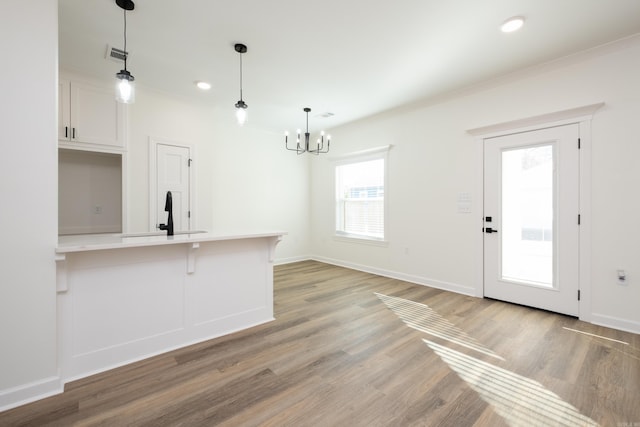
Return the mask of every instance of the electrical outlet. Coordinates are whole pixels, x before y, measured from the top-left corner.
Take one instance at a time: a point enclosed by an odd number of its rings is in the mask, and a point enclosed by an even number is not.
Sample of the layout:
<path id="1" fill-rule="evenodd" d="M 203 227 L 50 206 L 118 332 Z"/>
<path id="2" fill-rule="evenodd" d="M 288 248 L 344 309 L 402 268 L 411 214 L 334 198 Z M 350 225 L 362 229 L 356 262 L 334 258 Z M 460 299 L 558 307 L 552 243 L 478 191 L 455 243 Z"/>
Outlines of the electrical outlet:
<path id="1" fill-rule="evenodd" d="M 102 212 L 102 206 L 95 206 L 94 209 L 94 214 L 101 214 Z"/>

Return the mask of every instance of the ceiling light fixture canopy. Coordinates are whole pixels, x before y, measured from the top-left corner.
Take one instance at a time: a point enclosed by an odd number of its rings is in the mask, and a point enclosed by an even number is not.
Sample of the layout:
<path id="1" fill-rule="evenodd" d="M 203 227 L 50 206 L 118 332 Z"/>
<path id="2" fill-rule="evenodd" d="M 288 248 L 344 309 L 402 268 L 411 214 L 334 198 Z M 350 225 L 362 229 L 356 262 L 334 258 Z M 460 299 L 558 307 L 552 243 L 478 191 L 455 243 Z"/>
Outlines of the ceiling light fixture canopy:
<path id="1" fill-rule="evenodd" d="M 243 78 L 242 69 L 242 54 L 247 52 L 247 46 L 240 43 L 234 45 L 234 50 L 240 54 L 240 100 L 235 104 L 236 112 L 236 117 L 239 125 L 243 125 L 247 119 L 247 111 L 248 105 L 244 102 L 242 97 L 243 93 L 242 88 L 242 76 Z"/>
<path id="2" fill-rule="evenodd" d="M 320 138 L 317 139 L 315 149 L 310 149 L 310 135 L 308 127 L 308 116 L 311 109 L 307 107 L 302 110 L 306 113 L 306 130 L 304 134 L 304 146 L 301 146 L 301 130 L 297 129 L 297 135 L 296 148 L 290 148 L 288 145 L 288 132 L 285 130 L 285 149 L 292 151 L 296 151 L 298 155 L 302 154 L 306 152 L 318 155 L 321 153 L 327 153 L 329 152 L 331 136 L 327 134 L 327 145 L 325 151 L 324 142 L 325 135 L 323 130 L 321 131 Z"/>
<path id="3" fill-rule="evenodd" d="M 116 0 L 116 4 L 123 9 L 124 15 L 124 69 L 119 71 L 116 75 L 117 80 L 116 89 L 116 101 L 123 103 L 133 103 L 135 99 L 135 87 L 134 83 L 135 79 L 133 75 L 127 70 L 127 59 L 128 55 L 127 48 L 127 31 L 126 12 L 129 11 L 134 10 L 135 6 L 134 2 L 131 0 Z"/>
<path id="4" fill-rule="evenodd" d="M 503 22 L 503 23 L 500 28 L 502 32 L 508 33 L 513 32 L 518 30 L 523 26 L 524 22 L 524 17 L 520 16 L 516 16 L 510 18 Z"/>

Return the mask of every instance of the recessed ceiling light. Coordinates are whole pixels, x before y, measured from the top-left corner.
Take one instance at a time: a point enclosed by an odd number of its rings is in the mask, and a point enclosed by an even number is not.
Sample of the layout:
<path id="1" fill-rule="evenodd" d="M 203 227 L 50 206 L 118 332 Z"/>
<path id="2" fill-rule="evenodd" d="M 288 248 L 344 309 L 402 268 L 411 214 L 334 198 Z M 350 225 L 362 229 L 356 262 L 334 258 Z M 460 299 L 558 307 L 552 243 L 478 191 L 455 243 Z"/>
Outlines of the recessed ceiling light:
<path id="1" fill-rule="evenodd" d="M 507 19 L 501 26 L 501 31 L 507 33 L 516 31 L 522 27 L 524 23 L 524 18 L 521 16 L 517 16 Z"/>
<path id="2" fill-rule="evenodd" d="M 195 83 L 198 88 L 202 90 L 210 90 L 211 88 L 211 84 L 207 82 L 202 81 L 198 81 Z"/>

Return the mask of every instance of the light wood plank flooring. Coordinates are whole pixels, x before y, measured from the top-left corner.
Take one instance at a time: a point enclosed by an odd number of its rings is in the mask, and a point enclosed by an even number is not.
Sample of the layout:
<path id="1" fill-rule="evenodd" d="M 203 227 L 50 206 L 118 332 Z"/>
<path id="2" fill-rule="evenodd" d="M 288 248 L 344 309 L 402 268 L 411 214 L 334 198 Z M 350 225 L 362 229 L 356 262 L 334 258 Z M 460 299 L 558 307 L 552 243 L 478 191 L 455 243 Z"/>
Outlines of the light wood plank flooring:
<path id="1" fill-rule="evenodd" d="M 0 413 L 1 426 L 346 426 L 547 426 L 596 425 L 619 427 L 640 427 L 640 336 L 583 323 L 573 318 L 491 300 L 474 298 L 311 261 L 275 267 L 275 321 L 67 384 L 63 394 Z"/>

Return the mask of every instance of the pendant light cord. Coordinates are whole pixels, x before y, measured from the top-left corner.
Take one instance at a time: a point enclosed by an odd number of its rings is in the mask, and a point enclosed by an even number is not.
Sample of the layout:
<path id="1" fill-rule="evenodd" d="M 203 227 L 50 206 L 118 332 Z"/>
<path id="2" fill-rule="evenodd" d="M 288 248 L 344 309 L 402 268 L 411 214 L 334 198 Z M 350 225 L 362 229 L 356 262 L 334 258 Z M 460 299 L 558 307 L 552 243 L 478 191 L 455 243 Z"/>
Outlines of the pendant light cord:
<path id="1" fill-rule="evenodd" d="M 125 72 L 127 69 L 127 60 L 128 56 L 127 47 L 127 26 L 126 13 L 126 9 L 123 8 L 124 18 L 124 66 Z"/>
<path id="2" fill-rule="evenodd" d="M 240 53 L 240 98 L 241 102 L 243 100 L 242 93 L 243 80 L 242 63 L 242 53 Z"/>

